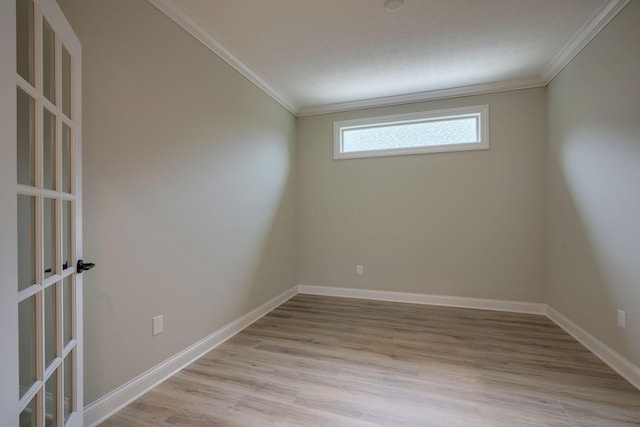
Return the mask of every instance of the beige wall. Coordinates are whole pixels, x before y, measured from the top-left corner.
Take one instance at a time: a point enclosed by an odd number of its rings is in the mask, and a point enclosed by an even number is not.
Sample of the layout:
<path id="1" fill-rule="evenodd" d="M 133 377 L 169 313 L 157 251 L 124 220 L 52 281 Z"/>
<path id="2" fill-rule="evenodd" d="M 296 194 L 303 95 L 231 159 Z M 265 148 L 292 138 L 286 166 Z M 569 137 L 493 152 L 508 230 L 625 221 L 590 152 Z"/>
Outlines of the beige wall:
<path id="1" fill-rule="evenodd" d="M 86 405 L 296 284 L 295 267 L 295 231 L 293 222 L 274 222 L 273 211 L 293 209 L 294 173 L 292 164 L 295 142 L 295 121 L 294 117 L 144 0 L 59 0 L 61 6 L 83 45 L 84 159 L 84 260 L 97 262 L 97 268 L 85 275 L 85 401 Z M 164 313 L 165 334 L 151 337 L 151 317 Z"/>
<path id="2" fill-rule="evenodd" d="M 0 2 L 0 59 L 0 102 L 0 252 L 0 423 L 8 425 L 18 425 L 18 417 L 16 409 L 18 403 L 18 394 L 15 387 L 18 382 L 18 354 L 16 350 L 19 346 L 18 333 L 18 307 L 16 303 L 16 292 L 18 280 L 18 266 L 16 246 L 17 238 L 17 209 L 16 186 L 17 169 L 16 160 L 17 156 L 16 143 L 16 109 L 15 62 L 10 59 L 16 56 L 16 44 L 15 37 L 16 31 L 14 14 L 15 2 Z"/>
<path id="3" fill-rule="evenodd" d="M 546 154 L 546 89 L 532 89 L 301 118 L 298 122 L 298 195 L 295 216 L 298 226 L 298 281 L 303 284 L 538 302 L 545 301 L 546 248 L 545 195 Z M 490 150 L 333 161 L 332 121 L 474 105 L 490 104 Z M 364 276 L 355 275 L 357 263 L 364 265 Z"/>
<path id="4" fill-rule="evenodd" d="M 640 367 L 640 208 L 640 50 L 640 1 L 632 1 L 549 85 L 549 178 L 548 185 L 549 203 L 549 302 L 554 308 Z M 617 327 L 617 308 L 627 311 L 629 328 L 625 331 Z"/>
<path id="5" fill-rule="evenodd" d="M 85 279 L 85 403 L 89 403 L 297 283 L 305 284 L 550 303 L 558 310 L 639 365 L 640 336 L 634 320 L 639 318 L 640 284 L 638 229 L 633 222 L 639 212 L 638 76 L 640 68 L 637 52 L 639 3 L 634 1 L 552 83 L 550 89 L 539 88 L 316 116 L 298 120 L 143 0 L 58 0 L 84 46 L 84 204 L 85 258 L 99 264 Z M 489 103 L 491 150 L 333 161 L 332 121 Z M 623 333 L 615 325 L 615 308 L 626 308 L 631 326 Z M 151 317 L 165 314 L 165 334 L 151 338 Z M 355 265 L 364 264 L 364 276 L 355 275 Z"/>

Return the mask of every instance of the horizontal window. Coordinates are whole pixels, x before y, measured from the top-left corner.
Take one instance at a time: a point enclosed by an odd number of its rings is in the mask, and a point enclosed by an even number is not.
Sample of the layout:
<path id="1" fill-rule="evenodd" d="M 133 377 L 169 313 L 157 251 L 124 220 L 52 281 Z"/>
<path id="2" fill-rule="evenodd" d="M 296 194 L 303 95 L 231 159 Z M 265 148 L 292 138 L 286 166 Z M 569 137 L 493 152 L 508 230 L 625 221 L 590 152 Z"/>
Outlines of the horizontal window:
<path id="1" fill-rule="evenodd" d="M 413 154 L 449 151 L 489 149 L 488 126 L 488 105 L 468 107 L 361 119 L 334 122 L 334 159 L 356 158 Z"/>

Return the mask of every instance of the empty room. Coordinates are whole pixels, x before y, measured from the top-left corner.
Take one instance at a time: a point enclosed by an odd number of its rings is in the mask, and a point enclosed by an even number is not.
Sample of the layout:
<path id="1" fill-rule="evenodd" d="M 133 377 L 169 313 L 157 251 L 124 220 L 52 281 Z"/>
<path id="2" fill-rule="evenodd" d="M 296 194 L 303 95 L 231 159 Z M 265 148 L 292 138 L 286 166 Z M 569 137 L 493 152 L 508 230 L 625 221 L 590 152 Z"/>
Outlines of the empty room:
<path id="1" fill-rule="evenodd" d="M 593 426 L 640 426 L 640 0 L 3 0 L 0 4 L 0 364 L 0 426 Z"/>

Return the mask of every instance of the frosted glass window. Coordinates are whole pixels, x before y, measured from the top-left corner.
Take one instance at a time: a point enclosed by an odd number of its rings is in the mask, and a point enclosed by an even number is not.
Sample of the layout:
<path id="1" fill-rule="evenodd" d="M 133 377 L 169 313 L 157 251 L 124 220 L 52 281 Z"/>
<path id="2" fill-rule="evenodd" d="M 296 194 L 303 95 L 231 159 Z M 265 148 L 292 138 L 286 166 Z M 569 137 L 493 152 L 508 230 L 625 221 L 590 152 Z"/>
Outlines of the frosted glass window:
<path id="1" fill-rule="evenodd" d="M 361 157 L 369 157 L 449 151 L 488 149 L 488 106 L 481 106 L 380 117 L 334 122 L 334 159 Z"/>

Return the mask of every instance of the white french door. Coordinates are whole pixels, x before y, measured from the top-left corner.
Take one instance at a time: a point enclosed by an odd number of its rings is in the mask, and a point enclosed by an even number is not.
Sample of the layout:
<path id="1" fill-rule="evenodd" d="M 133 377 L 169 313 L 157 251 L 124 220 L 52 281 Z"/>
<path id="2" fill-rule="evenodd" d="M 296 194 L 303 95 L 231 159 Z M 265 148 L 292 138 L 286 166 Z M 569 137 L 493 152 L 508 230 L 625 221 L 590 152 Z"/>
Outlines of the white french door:
<path id="1" fill-rule="evenodd" d="M 15 148 L 14 191 L 16 215 L 14 239 L 16 274 L 6 274 L 14 280 L 2 280 L 1 287 L 12 287 L 17 321 L 12 323 L 17 330 L 17 341 L 14 346 L 17 375 L 11 385 L 15 394 L 15 414 L 0 414 L 1 418 L 21 427 L 82 426 L 82 276 L 76 267 L 82 253 L 81 214 L 81 51 L 79 42 L 55 0 L 8 0 L 15 3 L 12 16 L 15 24 L 15 55 L 13 59 L 15 131 L 6 133 L 12 135 Z"/>

